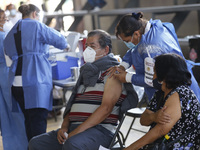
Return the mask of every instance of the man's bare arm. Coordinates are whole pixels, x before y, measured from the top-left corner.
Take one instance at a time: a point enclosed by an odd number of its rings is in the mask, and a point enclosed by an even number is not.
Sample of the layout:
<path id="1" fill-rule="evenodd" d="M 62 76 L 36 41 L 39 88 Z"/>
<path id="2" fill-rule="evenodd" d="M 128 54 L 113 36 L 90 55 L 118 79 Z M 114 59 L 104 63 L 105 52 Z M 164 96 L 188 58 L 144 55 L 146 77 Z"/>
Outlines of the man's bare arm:
<path id="1" fill-rule="evenodd" d="M 69 134 L 69 138 L 70 137 L 74 135 L 84 131 L 87 129 L 97 125 L 107 118 L 110 114 L 111 113 L 113 108 L 118 100 L 121 94 L 122 90 L 122 84 L 117 80 L 112 77 L 113 78 L 108 78 L 104 88 L 104 92 L 103 96 L 102 103 L 88 119 L 79 126 L 73 131 Z"/>

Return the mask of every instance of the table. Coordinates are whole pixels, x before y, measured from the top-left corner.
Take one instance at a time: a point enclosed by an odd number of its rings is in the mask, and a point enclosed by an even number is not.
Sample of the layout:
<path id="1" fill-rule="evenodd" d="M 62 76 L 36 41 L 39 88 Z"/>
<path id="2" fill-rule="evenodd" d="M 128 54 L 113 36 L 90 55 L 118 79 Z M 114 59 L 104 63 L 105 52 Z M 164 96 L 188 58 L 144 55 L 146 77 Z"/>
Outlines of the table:
<path id="1" fill-rule="evenodd" d="M 56 113 L 55 109 L 57 109 L 65 107 L 67 105 L 67 101 L 65 97 L 65 93 L 69 90 L 73 90 L 74 86 L 76 85 L 76 81 L 73 81 L 71 77 L 68 78 L 63 80 L 53 80 L 53 84 L 54 86 L 58 86 L 63 88 L 63 100 L 61 105 L 53 106 L 53 110 L 55 115 L 55 121 L 57 121 Z"/>
<path id="2" fill-rule="evenodd" d="M 70 76 L 69 78 L 62 80 L 53 80 L 53 85 L 59 86 L 63 88 L 68 88 L 66 89 L 70 88 L 73 88 L 75 86 L 76 82 L 77 81 L 72 81 L 72 79 Z"/>

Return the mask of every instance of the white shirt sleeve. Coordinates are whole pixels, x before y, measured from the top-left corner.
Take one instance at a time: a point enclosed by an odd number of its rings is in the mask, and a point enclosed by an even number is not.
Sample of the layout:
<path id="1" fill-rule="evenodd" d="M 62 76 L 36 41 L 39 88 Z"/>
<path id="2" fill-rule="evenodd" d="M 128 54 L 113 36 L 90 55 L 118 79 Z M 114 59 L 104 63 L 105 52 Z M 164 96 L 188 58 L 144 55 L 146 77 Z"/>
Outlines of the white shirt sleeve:
<path id="1" fill-rule="evenodd" d="M 123 61 L 119 64 L 122 66 L 126 69 L 127 69 L 131 66 L 126 62 Z"/>
<path id="2" fill-rule="evenodd" d="M 127 71 L 126 77 L 126 81 L 127 83 L 131 83 L 132 81 L 131 80 L 134 73 L 128 72 Z"/>

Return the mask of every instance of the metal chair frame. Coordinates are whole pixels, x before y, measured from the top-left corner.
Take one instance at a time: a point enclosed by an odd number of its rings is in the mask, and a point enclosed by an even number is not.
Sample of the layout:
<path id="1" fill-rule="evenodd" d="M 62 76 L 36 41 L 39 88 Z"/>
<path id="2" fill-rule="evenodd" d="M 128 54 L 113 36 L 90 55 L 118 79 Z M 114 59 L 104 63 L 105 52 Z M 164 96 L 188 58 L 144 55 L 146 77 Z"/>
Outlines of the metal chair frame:
<path id="1" fill-rule="evenodd" d="M 123 134 L 120 130 L 121 127 L 125 118 L 125 114 L 124 113 L 120 121 L 119 122 L 118 126 L 117 127 L 114 135 L 109 147 L 110 150 L 120 150 L 124 148 L 125 148 L 124 142 L 124 138 L 125 139 Z"/>

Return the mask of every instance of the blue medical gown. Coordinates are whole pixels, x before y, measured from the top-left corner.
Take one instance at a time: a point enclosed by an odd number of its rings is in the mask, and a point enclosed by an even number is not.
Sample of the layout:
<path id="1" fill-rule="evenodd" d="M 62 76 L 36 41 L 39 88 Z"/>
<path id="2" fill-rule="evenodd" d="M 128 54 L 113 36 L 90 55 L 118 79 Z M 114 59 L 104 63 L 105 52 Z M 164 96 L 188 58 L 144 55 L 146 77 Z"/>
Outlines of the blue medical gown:
<path id="1" fill-rule="evenodd" d="M 9 73 L 9 78 L 10 84 L 12 84 L 14 78 L 17 65 L 18 58 L 22 56 L 22 82 L 24 93 L 25 105 L 25 109 L 38 108 L 45 108 L 51 111 L 52 107 L 52 73 L 51 66 L 48 60 L 49 45 L 53 45 L 55 47 L 59 49 L 63 49 L 67 48 L 67 42 L 63 35 L 53 29 L 48 27 L 44 24 L 32 19 L 26 18 L 28 19 L 19 20 L 8 34 L 4 41 L 5 53 L 11 58 L 13 62 L 11 66 L 11 69 Z M 21 31 L 21 40 L 22 54 L 18 56 L 17 50 L 16 48 L 14 36 L 18 31 Z"/>
<path id="2" fill-rule="evenodd" d="M 152 18 L 149 22 L 151 23 L 151 27 L 149 31 L 145 34 L 143 34 L 141 40 L 135 49 L 131 49 L 127 52 L 123 58 L 123 62 L 124 61 L 134 66 L 136 74 L 135 73 L 132 77 L 132 83 L 135 85 L 144 87 L 145 91 L 148 96 L 149 99 L 151 99 L 155 91 L 156 90 L 152 87 L 148 86 L 144 81 L 144 75 L 145 71 L 144 66 L 144 58 L 149 57 L 148 55 L 148 51 L 149 53 L 151 58 L 153 58 L 158 55 L 166 53 L 175 53 L 183 57 L 184 58 L 183 54 L 180 47 L 174 27 L 171 23 L 163 23 L 159 20 L 152 20 Z M 196 95 L 198 96 L 200 92 L 199 89 L 198 85 L 192 74 L 192 86 L 191 86 Z"/>
<path id="3" fill-rule="evenodd" d="M 3 143 L 4 150 L 26 150 L 28 145 L 28 141 L 26 135 L 24 123 L 24 117 L 16 101 L 12 99 L 11 90 L 11 88 L 8 83 L 8 73 L 9 69 L 6 65 L 3 48 L 3 42 L 5 35 L 5 33 L 0 31 L 0 126 Z"/>

